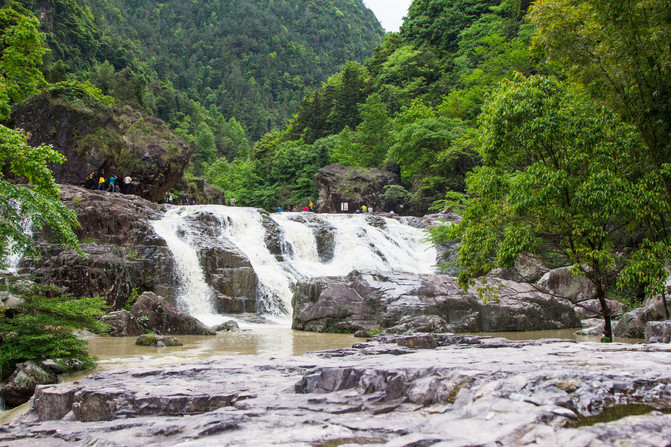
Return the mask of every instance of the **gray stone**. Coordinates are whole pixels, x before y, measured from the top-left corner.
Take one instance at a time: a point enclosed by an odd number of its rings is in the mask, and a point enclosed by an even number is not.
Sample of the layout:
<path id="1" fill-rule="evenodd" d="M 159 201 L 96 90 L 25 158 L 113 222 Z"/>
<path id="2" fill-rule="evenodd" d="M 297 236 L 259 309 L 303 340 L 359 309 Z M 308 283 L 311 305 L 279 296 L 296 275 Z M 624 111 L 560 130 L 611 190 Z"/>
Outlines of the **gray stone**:
<path id="1" fill-rule="evenodd" d="M 136 340 L 135 344 L 141 346 L 150 346 L 162 348 L 169 346 L 183 346 L 183 344 L 178 338 L 169 336 L 162 336 L 154 334 L 144 334 L 139 336 Z"/>
<path id="2" fill-rule="evenodd" d="M 144 292 L 133 305 L 130 311 L 131 315 L 147 330 L 155 332 L 159 334 L 180 335 L 214 335 L 217 334 L 197 319 L 179 310 L 170 304 L 161 297 L 149 292 Z"/>
<path id="3" fill-rule="evenodd" d="M 292 300 L 294 329 L 318 332 L 336 332 L 345 327 L 353 332 L 375 328 L 391 328 L 400 324 L 404 317 L 411 318 L 430 315 L 442 318 L 448 326 L 436 323 L 441 332 L 506 331 L 553 329 L 580 326 L 571 305 L 539 292 L 530 285 L 501 280 L 491 284 L 494 293 L 486 304 L 479 299 L 475 289 L 465 291 L 458 286 L 454 278 L 443 275 L 400 273 L 353 272 L 346 277 L 324 277 L 298 283 Z M 409 329 L 408 325 L 398 329 Z"/>
<path id="4" fill-rule="evenodd" d="M 645 336 L 646 342 L 653 343 L 671 343 L 671 320 L 667 320 L 665 321 L 657 321 L 647 322 L 645 330 Z"/>
<path id="5" fill-rule="evenodd" d="M 118 310 L 120 311 L 115 311 L 101 317 L 101 321 L 105 323 L 109 326 L 109 334 L 112 336 L 137 336 L 144 333 L 144 329 L 138 324 L 134 315 L 128 310 Z"/>
<path id="6" fill-rule="evenodd" d="M 33 394 L 37 385 L 58 383 L 57 376 L 50 368 L 44 367 L 38 363 L 33 361 L 26 361 L 28 362 L 19 363 L 12 374 L 8 379 L 6 384 L 0 391 L 0 397 L 5 400 L 8 404 L 16 406 L 27 402 Z"/>
<path id="7" fill-rule="evenodd" d="M 240 330 L 239 326 L 237 322 L 233 320 L 229 320 L 212 328 L 212 330 L 216 331 L 217 332 L 221 331 L 228 332 L 240 332 Z"/>
<path id="8" fill-rule="evenodd" d="M 573 302 L 577 302 L 589 300 L 596 296 L 596 290 L 593 283 L 581 275 L 572 273 L 570 267 L 564 267 L 552 270 L 542 276 L 537 285 L 546 290 L 550 293 Z"/>
<path id="9" fill-rule="evenodd" d="M 671 437 L 671 416 L 654 410 L 670 410 L 671 374 L 668 369 L 669 345 L 636 345 L 530 341 L 514 342 L 494 338 L 437 334 L 450 342 L 432 350 L 413 350 L 397 346 L 400 336 L 384 335 L 350 349 L 320 352 L 294 357 L 242 356 L 213 358 L 196 364 L 98 373 L 76 382 L 38 387 L 32 410 L 0 429 L 0 444 L 11 447 L 35 445 L 45 446 L 90 445 L 138 447 L 149 445 L 327 445 L 380 445 L 391 446 L 452 445 L 560 446 L 635 445 L 644 447 L 666 445 Z M 594 425 L 576 427 L 577 422 L 611 409 L 637 409 L 647 405 L 652 410 L 640 416 L 619 416 Z"/>
<path id="10" fill-rule="evenodd" d="M 645 338 L 646 323 L 653 321 L 661 321 L 666 319 L 661 299 L 649 299 L 647 304 L 624 314 L 620 320 L 615 325 L 613 329 L 614 335 L 618 337 L 641 338 Z"/>
<path id="11" fill-rule="evenodd" d="M 502 269 L 504 268 L 495 269 L 487 275 L 491 277 L 521 282 L 525 282 L 534 283 L 541 279 L 545 274 L 549 272 L 549 269 L 542 264 L 542 262 L 532 255 L 526 253 L 521 255 L 515 262 L 515 267 L 510 269 Z"/>
<path id="12" fill-rule="evenodd" d="M 386 332 L 400 334 L 411 332 L 442 333 L 449 332 L 449 325 L 442 317 L 435 315 L 422 315 L 417 317 L 407 316 L 401 318 L 397 325 L 387 329 Z"/>

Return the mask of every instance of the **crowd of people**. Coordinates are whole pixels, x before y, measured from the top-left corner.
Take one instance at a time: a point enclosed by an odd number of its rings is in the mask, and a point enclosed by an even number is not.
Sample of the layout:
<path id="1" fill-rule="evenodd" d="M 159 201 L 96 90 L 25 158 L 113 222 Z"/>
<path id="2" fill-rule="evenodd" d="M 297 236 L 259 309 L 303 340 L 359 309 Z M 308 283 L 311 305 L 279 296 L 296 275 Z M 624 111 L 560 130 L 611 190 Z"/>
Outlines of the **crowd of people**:
<path id="1" fill-rule="evenodd" d="M 115 172 L 107 179 L 105 175 L 104 168 L 91 173 L 88 178 L 85 186 L 86 186 L 93 190 L 99 190 L 111 192 L 121 192 L 124 194 L 130 194 L 133 181 L 131 177 L 128 175 L 122 178 L 118 177 Z"/>

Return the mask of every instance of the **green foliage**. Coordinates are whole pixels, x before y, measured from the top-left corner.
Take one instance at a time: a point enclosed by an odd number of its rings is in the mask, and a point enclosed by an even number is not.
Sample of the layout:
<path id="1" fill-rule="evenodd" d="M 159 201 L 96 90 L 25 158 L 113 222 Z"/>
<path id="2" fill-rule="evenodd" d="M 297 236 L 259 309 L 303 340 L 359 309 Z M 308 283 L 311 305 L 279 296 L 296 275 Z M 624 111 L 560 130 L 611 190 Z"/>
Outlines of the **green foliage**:
<path id="1" fill-rule="evenodd" d="M 130 310 L 135 302 L 136 302 L 140 295 L 139 289 L 140 288 L 136 287 L 132 289 L 132 290 L 124 305 L 124 309 L 130 311 Z"/>
<path id="2" fill-rule="evenodd" d="M 29 360 L 41 361 L 47 359 L 53 359 L 68 369 L 86 369 L 94 366 L 94 359 L 89 356 L 86 349 L 86 341 L 75 336 L 73 330 L 87 328 L 102 333 L 106 327 L 97 318 L 104 314 L 105 302 L 103 297 L 87 298 L 76 298 L 69 295 L 48 297 L 54 291 L 43 286 L 31 285 L 29 286 L 10 286 L 9 291 L 23 298 L 24 302 L 21 307 L 21 312 L 12 317 L 4 316 L 0 319 L 0 337 L 2 341 L 0 348 L 0 372 L 3 377 L 9 374 L 17 363 Z"/>
<path id="3" fill-rule="evenodd" d="M 47 163 L 62 163 L 65 157 L 44 144 L 34 148 L 27 143 L 29 135 L 21 130 L 12 130 L 0 124 L 0 166 L 4 175 L 0 174 L 0 265 L 4 265 L 6 258 L 9 254 L 26 252 L 32 255 L 38 255 L 31 236 L 25 234 L 21 225 L 24 218 L 31 220 L 33 228 L 40 230 L 47 224 L 59 242 L 65 246 L 75 248 L 83 256 L 72 228 L 79 226 L 76 213 L 65 206 L 60 200 L 59 188 L 54 182 L 51 172 L 47 167 Z M 6 177 L 22 179 L 32 186 L 16 185 Z"/>
<path id="4" fill-rule="evenodd" d="M 39 22 L 34 18 L 21 15 L 11 8 L 2 8 L 0 12 L 0 23 L 4 24 L 0 31 L 0 46 L 2 53 L 0 60 L 0 73 L 6 88 L 6 94 L 11 102 L 17 102 L 22 101 L 46 84 L 43 74 L 39 69 L 43 62 L 43 58 L 48 50 L 43 46 L 44 35 L 38 31 Z"/>
<path id="5" fill-rule="evenodd" d="M 514 81 L 504 82 L 485 105 L 481 118 L 482 134 L 480 152 L 484 165 L 474 170 L 467 179 L 468 191 L 475 196 L 466 210 L 462 221 L 450 234 L 461 239 L 459 258 L 461 269 L 458 282 L 464 287 L 472 283 L 472 278 L 496 267 L 511 268 L 520 254 L 527 252 L 542 257 L 549 253 L 561 257 L 563 261 L 594 284 L 606 322 L 605 336 L 611 337 L 609 313 L 605 300 L 607 290 L 614 288 L 618 273 L 627 263 L 623 244 L 636 225 L 636 195 L 638 188 L 634 155 L 640 142 L 634 130 L 604 110 L 594 110 L 582 95 L 567 89 L 555 79 L 538 76 L 528 78 L 518 75 Z"/>

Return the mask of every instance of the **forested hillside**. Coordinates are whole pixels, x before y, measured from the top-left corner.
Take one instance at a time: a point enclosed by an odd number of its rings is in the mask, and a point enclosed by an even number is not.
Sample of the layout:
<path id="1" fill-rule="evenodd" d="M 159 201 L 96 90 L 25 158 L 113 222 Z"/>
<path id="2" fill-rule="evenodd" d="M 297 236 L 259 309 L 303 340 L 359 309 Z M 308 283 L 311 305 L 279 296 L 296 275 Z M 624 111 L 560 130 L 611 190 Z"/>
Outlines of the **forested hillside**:
<path id="1" fill-rule="evenodd" d="M 540 63 L 541 58 L 533 55 L 530 46 L 534 27 L 525 21 L 529 2 L 517 0 L 414 0 L 399 34 L 391 32 L 365 63 L 350 62 L 313 94 L 304 99 L 295 118 L 285 130 L 266 136 L 255 146 L 252 161 L 218 162 L 207 172 L 207 179 L 244 196 L 243 203 L 272 208 L 280 198 L 283 203 L 299 203 L 316 194 L 311 178 L 317 170 L 326 164 L 339 163 L 349 166 L 399 168 L 405 187 L 390 188 L 393 199 L 408 202 L 416 212 L 426 212 L 431 205 L 442 206 L 446 191 L 450 194 L 465 192 L 465 175 L 480 161 L 472 137 L 477 126 L 476 120 L 486 95 L 502 79 L 516 71 L 527 74 L 551 71 Z"/>
<path id="2" fill-rule="evenodd" d="M 318 87 L 339 66 L 350 60 L 363 61 L 381 40 L 384 32 L 372 13 L 358 0 L 338 0 L 318 1 L 298 0 L 170 1 L 161 3 L 147 0 L 5 0 L 2 4 L 23 14 L 37 17 L 51 51 L 43 70 L 48 81 L 55 82 L 67 79 L 89 80 L 104 93 L 113 97 L 117 106 L 128 106 L 148 112 L 166 121 L 182 135 L 196 144 L 198 153 L 192 165 L 195 173 L 199 175 L 201 162 L 211 163 L 217 156 L 232 158 L 248 155 L 250 144 L 266 132 L 284 126 L 308 91 Z"/>

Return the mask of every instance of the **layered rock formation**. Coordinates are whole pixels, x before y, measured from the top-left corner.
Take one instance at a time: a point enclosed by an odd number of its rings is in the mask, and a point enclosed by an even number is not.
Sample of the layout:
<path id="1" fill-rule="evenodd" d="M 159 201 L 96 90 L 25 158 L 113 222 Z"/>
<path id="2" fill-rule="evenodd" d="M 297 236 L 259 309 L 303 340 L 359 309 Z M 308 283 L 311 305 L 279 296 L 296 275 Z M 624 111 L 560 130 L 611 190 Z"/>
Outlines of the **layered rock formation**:
<path id="1" fill-rule="evenodd" d="M 456 283 L 455 278 L 443 275 L 427 275 L 403 273 L 354 272 L 346 277 L 331 277 L 317 278 L 298 284 L 293 297 L 293 329 L 321 332 L 369 330 L 373 328 L 389 328 L 398 324 L 405 316 L 436 315 L 442 317 L 447 323 L 446 330 L 455 332 L 540 330 L 579 327 L 580 323 L 570 305 L 539 292 L 529 285 L 505 280 L 496 281 L 489 302 L 483 303 L 475 290 L 464 291 Z"/>
<path id="2" fill-rule="evenodd" d="M 149 222 L 161 215 L 161 207 L 137 196 L 95 191 L 71 185 L 61 185 L 61 197 L 65 204 L 77 212 L 80 227 L 75 229 L 82 249 L 88 258 L 82 259 L 74 250 L 65 251 L 58 246 L 48 243 L 48 234 L 38 236 L 41 255 L 41 259 L 24 259 L 21 272 L 36 275 L 42 282 L 57 285 L 76 296 L 104 296 L 114 309 L 121 309 L 135 289 L 141 292 L 147 290 L 153 291 L 170 298 L 174 297 L 172 274 L 173 260 L 164 240 L 156 234 Z"/>
<path id="3" fill-rule="evenodd" d="M 505 445 L 510 446 L 557 445 L 578 447 L 634 444 L 640 447 L 667 445 L 671 435 L 671 415 L 658 411 L 671 409 L 671 377 L 666 360 L 671 353 L 667 345 L 577 344 L 565 341 L 513 342 L 501 339 L 443 334 L 431 337 L 437 349 L 411 349 L 405 337 L 382 336 L 349 349 L 321 352 L 292 358 L 242 357 L 222 357 L 191 365 L 99 373 L 73 383 L 39 387 L 30 413 L 0 429 L 0 444 L 8 446 L 28 446 L 101 445 L 130 447 L 152 445 L 350 445 L 423 446 Z M 594 416 L 603 415 L 602 423 L 594 425 Z"/>
<path id="4" fill-rule="evenodd" d="M 351 167 L 344 167 L 340 165 L 331 165 L 323 168 L 315 175 L 315 185 L 319 193 L 316 205 L 319 212 L 326 213 L 353 212 L 365 205 L 375 211 L 387 211 L 383 196 L 384 186 L 400 184 L 400 176 L 394 173 L 377 169 L 367 169 Z M 347 203 L 348 207 L 347 211 L 341 210 L 341 203 Z"/>
<path id="5" fill-rule="evenodd" d="M 121 177 L 130 176 L 134 179 L 130 192 L 152 201 L 157 201 L 181 179 L 189 159 L 191 150 L 186 141 L 171 130 L 168 124 L 153 117 L 136 111 L 107 107 L 81 92 L 46 92 L 16 107 L 12 115 L 12 124 L 31 132 L 30 144 L 37 145 L 44 143 L 53 145 L 54 149 L 67 157 L 66 164 L 52 166 L 55 182 L 83 185 L 91 172 L 104 168 L 106 179 L 115 173 Z M 77 94 L 82 96 L 73 101 L 71 96 Z"/>

